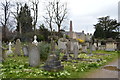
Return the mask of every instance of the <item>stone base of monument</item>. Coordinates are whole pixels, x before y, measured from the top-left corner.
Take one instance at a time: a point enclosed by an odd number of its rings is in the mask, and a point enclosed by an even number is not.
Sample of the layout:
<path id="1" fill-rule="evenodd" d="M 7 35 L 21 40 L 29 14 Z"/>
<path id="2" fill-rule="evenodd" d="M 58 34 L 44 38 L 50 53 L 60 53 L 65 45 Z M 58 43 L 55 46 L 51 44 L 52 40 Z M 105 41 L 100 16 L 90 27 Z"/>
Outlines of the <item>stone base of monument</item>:
<path id="1" fill-rule="evenodd" d="M 61 61 L 70 61 L 74 59 L 71 55 L 67 55 L 69 56 L 65 55 L 63 56 Z"/>
<path id="2" fill-rule="evenodd" d="M 63 70 L 64 67 L 61 65 L 61 61 L 59 61 L 57 56 L 54 54 L 50 54 L 44 66 L 42 66 L 43 69 L 47 71 L 57 72 L 58 71 Z"/>
<path id="3" fill-rule="evenodd" d="M 63 56 L 61 61 L 67 61 L 68 60 L 67 55 L 65 55 Z"/>

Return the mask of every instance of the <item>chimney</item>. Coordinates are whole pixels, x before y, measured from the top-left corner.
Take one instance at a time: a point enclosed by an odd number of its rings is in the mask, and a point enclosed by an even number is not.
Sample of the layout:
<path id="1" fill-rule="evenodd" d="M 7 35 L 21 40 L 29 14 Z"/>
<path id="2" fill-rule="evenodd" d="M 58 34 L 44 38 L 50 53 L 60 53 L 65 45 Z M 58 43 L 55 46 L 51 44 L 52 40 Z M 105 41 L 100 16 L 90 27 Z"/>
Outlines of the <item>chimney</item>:
<path id="1" fill-rule="evenodd" d="M 72 21 L 70 21 L 70 32 L 72 32 Z"/>
<path id="2" fill-rule="evenodd" d="M 70 38 L 73 38 L 73 34 L 72 27 L 72 21 L 70 21 L 70 33 L 69 31 L 70 35 Z"/>

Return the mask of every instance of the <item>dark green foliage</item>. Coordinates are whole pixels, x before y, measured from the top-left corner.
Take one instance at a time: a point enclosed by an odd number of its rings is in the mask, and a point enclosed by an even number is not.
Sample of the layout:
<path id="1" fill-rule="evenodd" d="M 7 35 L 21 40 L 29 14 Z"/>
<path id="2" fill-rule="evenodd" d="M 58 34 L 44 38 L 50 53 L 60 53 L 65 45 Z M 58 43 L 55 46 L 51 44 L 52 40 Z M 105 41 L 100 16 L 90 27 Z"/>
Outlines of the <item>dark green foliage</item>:
<path id="1" fill-rule="evenodd" d="M 43 24 L 39 26 L 38 34 L 37 35 L 39 40 L 45 41 L 49 41 L 48 35 L 49 37 L 51 34 L 49 30 L 43 25 L 45 24 Z"/>
<path id="2" fill-rule="evenodd" d="M 19 31 L 20 33 L 20 26 L 21 28 L 21 34 L 19 33 L 18 35 L 21 39 L 22 36 L 23 40 L 25 37 L 26 39 L 30 38 L 30 35 L 28 35 L 32 33 L 31 32 L 33 32 L 32 27 L 32 19 L 29 7 L 28 7 L 26 3 L 25 5 L 21 7 L 20 11 L 17 17 L 17 29 L 16 29 L 18 33 Z M 23 39 L 23 37 L 24 37 L 24 38 Z M 29 33 L 29 32 L 30 32 L 30 33 Z"/>
<path id="3" fill-rule="evenodd" d="M 38 44 L 38 46 L 40 54 L 40 59 L 42 60 L 46 60 L 49 54 L 50 48 L 50 44 L 43 42 L 42 42 Z"/>
<path id="4" fill-rule="evenodd" d="M 95 30 L 94 34 L 95 38 L 103 38 L 101 39 L 111 38 L 115 39 L 118 35 L 119 34 L 118 31 L 119 33 L 118 27 L 120 24 L 116 22 L 118 21 L 114 19 L 110 19 L 110 18 L 111 17 L 107 16 L 105 17 L 98 18 L 98 22 L 95 26 L 94 24 L 95 28 Z"/>

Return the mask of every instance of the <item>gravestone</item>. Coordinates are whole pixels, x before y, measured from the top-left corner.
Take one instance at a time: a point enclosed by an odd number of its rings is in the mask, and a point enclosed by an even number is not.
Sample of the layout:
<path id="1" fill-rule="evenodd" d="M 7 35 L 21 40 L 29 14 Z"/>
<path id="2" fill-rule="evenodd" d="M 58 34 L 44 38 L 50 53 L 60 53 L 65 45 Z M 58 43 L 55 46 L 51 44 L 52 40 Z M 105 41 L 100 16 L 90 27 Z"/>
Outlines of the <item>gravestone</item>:
<path id="1" fill-rule="evenodd" d="M 64 38 L 60 38 L 58 41 L 58 49 L 62 49 L 65 50 L 66 49 L 66 45 L 68 40 Z"/>
<path id="2" fill-rule="evenodd" d="M 20 39 L 18 39 L 16 40 L 15 49 L 15 54 L 18 54 L 16 55 L 21 56 L 21 44 Z"/>
<path id="3" fill-rule="evenodd" d="M 51 52 L 50 55 L 48 56 L 48 58 L 45 64 L 42 68 L 45 70 L 47 70 L 47 71 L 53 71 L 53 72 L 56 72 L 56 71 L 63 70 L 63 66 L 61 65 L 61 61 L 59 60 L 59 57 L 55 53 L 56 50 L 55 50 L 55 37 L 56 37 L 54 32 L 53 32 L 53 36 L 51 36 Z M 54 31 L 54 30 L 53 30 Z"/>
<path id="4" fill-rule="evenodd" d="M 56 72 L 57 71 L 63 70 L 63 66 L 61 65 L 61 61 L 59 61 L 57 56 L 54 54 L 50 54 L 45 64 L 45 66 L 43 66 L 43 68 L 44 70 Z"/>
<path id="5" fill-rule="evenodd" d="M 35 44 L 30 44 L 29 47 L 29 65 L 32 67 L 38 67 L 40 63 L 40 54 L 38 48 Z"/>
<path id="6" fill-rule="evenodd" d="M 35 40 L 31 43 L 34 44 L 37 46 L 38 45 L 37 36 L 35 34 L 34 39 Z"/>
<path id="7" fill-rule="evenodd" d="M 87 48 L 87 46 L 84 42 L 82 45 L 82 52 L 84 53 L 88 53 Z"/>
<path id="8" fill-rule="evenodd" d="M 115 42 L 112 38 L 108 38 L 108 39 L 106 43 L 106 49 L 104 50 L 109 51 L 115 51 L 116 47 Z"/>
<path id="9" fill-rule="evenodd" d="M 9 55 L 14 52 L 11 50 L 12 43 L 10 41 L 8 45 L 9 46 L 9 50 L 5 53 L 8 55 Z"/>
<path id="10" fill-rule="evenodd" d="M 73 51 L 74 53 L 74 58 L 77 59 L 78 57 L 79 50 L 77 45 L 75 43 Z"/>
<path id="11" fill-rule="evenodd" d="M 96 49 L 95 45 L 92 45 L 92 51 L 96 51 Z"/>
<path id="12" fill-rule="evenodd" d="M 29 56 L 28 47 L 27 45 L 24 45 L 22 49 L 23 51 L 24 56 Z"/>
<path id="13" fill-rule="evenodd" d="M 5 61 L 6 57 L 6 55 L 5 50 L 9 50 L 8 49 L 1 46 L 0 47 L 0 51 L 1 49 L 0 54 L 0 61 L 1 63 Z"/>
<path id="14" fill-rule="evenodd" d="M 98 48 L 98 50 L 105 50 L 105 45 L 100 45 Z"/>
<path id="15" fill-rule="evenodd" d="M 2 42 L 0 40 L 0 63 L 2 63 Z"/>

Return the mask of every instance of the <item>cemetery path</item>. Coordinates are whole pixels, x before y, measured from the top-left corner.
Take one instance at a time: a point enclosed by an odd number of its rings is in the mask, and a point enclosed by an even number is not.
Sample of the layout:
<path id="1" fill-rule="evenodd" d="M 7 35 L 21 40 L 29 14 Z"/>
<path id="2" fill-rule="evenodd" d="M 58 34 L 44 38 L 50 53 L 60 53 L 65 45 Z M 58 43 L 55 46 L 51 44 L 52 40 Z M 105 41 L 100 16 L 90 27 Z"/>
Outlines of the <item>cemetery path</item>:
<path id="1" fill-rule="evenodd" d="M 118 67 L 118 62 L 120 62 L 120 58 L 118 59 L 117 59 L 104 66 L 99 69 L 94 70 L 96 71 L 91 72 L 85 76 L 87 77 L 85 78 L 118 78 L 118 74 L 120 76 L 118 73 L 118 71 L 114 71 L 105 69 L 103 67 L 108 66 L 114 66 Z M 119 72 L 120 74 L 120 71 Z"/>

